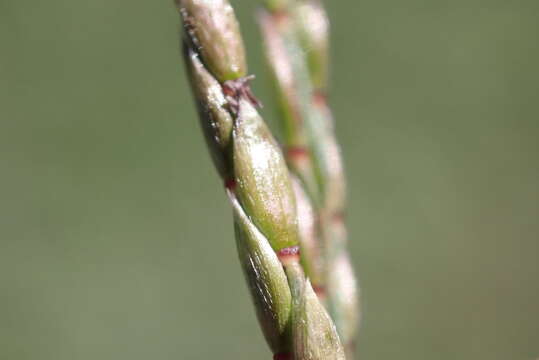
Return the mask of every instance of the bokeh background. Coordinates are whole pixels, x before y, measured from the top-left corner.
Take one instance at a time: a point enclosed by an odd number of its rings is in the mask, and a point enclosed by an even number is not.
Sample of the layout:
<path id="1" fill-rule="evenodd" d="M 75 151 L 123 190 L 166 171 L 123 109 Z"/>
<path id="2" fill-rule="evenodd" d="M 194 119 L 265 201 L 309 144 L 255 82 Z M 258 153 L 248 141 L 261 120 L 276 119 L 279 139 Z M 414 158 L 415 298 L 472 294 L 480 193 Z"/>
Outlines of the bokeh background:
<path id="1" fill-rule="evenodd" d="M 202 140 L 179 54 L 178 17 L 171 1 L 71 0 L 0 0 L 0 359 L 17 360 L 271 359 L 259 330 L 236 257 L 229 207 Z M 350 182 L 349 215 L 352 257 L 361 278 L 364 316 L 359 344 L 361 359 L 532 360 L 539 358 L 539 29 L 537 0 L 389 0 L 327 1 L 333 25 L 333 72 L 332 101 Z M 258 75 L 253 88 L 266 105 L 263 113 L 271 124 L 276 122 L 254 17 L 257 1 L 235 0 L 248 47 L 251 72 Z"/>

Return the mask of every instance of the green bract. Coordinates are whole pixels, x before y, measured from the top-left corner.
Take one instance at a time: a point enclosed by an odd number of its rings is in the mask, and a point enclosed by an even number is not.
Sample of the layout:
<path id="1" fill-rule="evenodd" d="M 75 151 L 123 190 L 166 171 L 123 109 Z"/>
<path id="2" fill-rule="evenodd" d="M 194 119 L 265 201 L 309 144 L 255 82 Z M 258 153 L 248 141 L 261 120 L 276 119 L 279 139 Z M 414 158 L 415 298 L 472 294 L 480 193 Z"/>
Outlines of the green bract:
<path id="1" fill-rule="evenodd" d="M 290 146 L 304 146 L 306 139 L 301 123 L 300 111 L 295 82 L 294 70 L 290 61 L 289 56 L 283 35 L 291 32 L 290 21 L 286 20 L 279 21 L 267 11 L 261 11 L 259 17 L 265 48 L 268 65 L 270 66 L 274 84 L 278 97 L 281 113 L 283 117 L 283 131 L 284 141 Z"/>
<path id="2" fill-rule="evenodd" d="M 331 319 L 315 294 L 309 281 L 307 280 L 303 289 L 301 299 L 298 306 L 295 310 L 293 328 L 294 354 L 294 359 L 309 360 L 345 360 L 344 351 L 335 328 Z"/>
<path id="3" fill-rule="evenodd" d="M 317 225 L 317 220 L 315 217 L 315 212 L 311 202 L 300 181 L 297 177 L 292 177 L 292 182 L 297 206 L 299 237 L 301 252 L 301 263 L 306 275 L 314 285 L 320 285 L 324 282 L 323 275 L 323 266 L 321 254 L 322 250 L 318 233 L 319 229 Z"/>
<path id="4" fill-rule="evenodd" d="M 283 131 L 283 140 L 286 146 L 287 155 L 286 160 L 291 171 L 295 173 L 301 180 L 309 196 L 316 206 L 320 201 L 319 195 L 321 191 L 312 159 L 312 152 L 309 146 L 310 133 L 305 123 L 305 114 L 310 107 L 310 81 L 308 72 L 304 65 L 304 56 L 301 48 L 298 43 L 294 23 L 288 17 L 284 18 L 277 17 L 263 10 L 259 17 L 265 48 L 267 61 L 270 67 L 276 93 L 278 97 L 281 116 L 281 123 Z"/>
<path id="5" fill-rule="evenodd" d="M 314 87 L 318 89 L 326 89 L 328 80 L 328 50 L 329 46 L 328 41 L 328 36 L 329 24 L 324 10 L 319 1 L 313 0 L 308 1 L 302 0 L 295 9 L 295 16 L 300 37 L 303 46 L 306 50 L 309 70 Z"/>
<path id="6" fill-rule="evenodd" d="M 267 341 L 274 353 L 284 351 L 287 345 L 286 333 L 291 311 L 291 295 L 286 275 L 280 262 L 267 240 L 253 224 L 243 210 L 233 194 L 229 192 L 234 211 L 236 240 L 239 258 L 254 302 L 257 315 Z"/>
<path id="7" fill-rule="evenodd" d="M 178 0 L 186 31 L 193 43 L 202 56 L 203 61 L 214 76 L 221 82 L 245 76 L 247 71 L 244 47 L 240 33 L 239 26 L 232 7 L 227 0 Z"/>
<path id="8" fill-rule="evenodd" d="M 222 87 L 212 75 L 207 71 L 195 52 L 190 49 L 186 46 L 185 52 L 187 69 L 192 88 L 193 88 L 201 125 L 213 160 L 218 170 L 223 177 L 228 178 L 229 176 L 230 166 L 226 150 L 231 141 L 231 137 L 233 124 L 233 119 L 226 107 L 227 103 L 222 91 Z"/>
<path id="9" fill-rule="evenodd" d="M 307 124 L 311 133 L 311 146 L 315 171 L 321 192 L 321 203 L 326 213 L 331 214 L 342 212 L 345 206 L 345 196 L 346 187 L 340 150 L 335 137 L 333 127 L 333 120 L 328 110 L 323 106 L 315 104 L 312 107 L 309 115 L 307 119 Z"/>
<path id="10" fill-rule="evenodd" d="M 346 253 L 342 252 L 334 261 L 329 271 L 328 282 L 328 290 L 331 295 L 331 312 L 341 339 L 345 345 L 355 338 L 359 321 L 358 288 L 349 257 Z"/>
<path id="11" fill-rule="evenodd" d="M 268 128 L 253 106 L 247 100 L 240 100 L 238 116 L 234 124 L 233 137 L 233 155 L 234 175 L 237 185 L 236 191 L 241 204 L 253 222 L 267 238 L 272 247 L 276 251 L 289 247 L 298 245 L 296 205 L 288 171 L 280 149 Z"/>

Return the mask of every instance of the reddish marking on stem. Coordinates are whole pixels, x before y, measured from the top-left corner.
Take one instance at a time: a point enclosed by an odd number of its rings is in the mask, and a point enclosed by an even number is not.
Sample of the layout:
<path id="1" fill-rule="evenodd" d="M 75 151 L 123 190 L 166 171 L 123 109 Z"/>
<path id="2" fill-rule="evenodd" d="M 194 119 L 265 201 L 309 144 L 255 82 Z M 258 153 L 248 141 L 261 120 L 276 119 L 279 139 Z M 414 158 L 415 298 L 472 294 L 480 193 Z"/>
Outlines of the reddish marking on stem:
<path id="1" fill-rule="evenodd" d="M 310 156 L 308 151 L 305 147 L 299 146 L 291 146 L 287 148 L 286 147 L 286 152 L 288 156 L 288 157 L 295 158 L 301 158 Z"/>
<path id="2" fill-rule="evenodd" d="M 288 12 L 284 9 L 276 9 L 278 10 L 273 10 L 270 15 L 270 16 L 275 23 L 278 24 L 289 20 L 289 16 Z"/>
<path id="3" fill-rule="evenodd" d="M 318 90 L 313 91 L 312 96 L 312 100 L 315 105 L 324 106 L 326 106 L 327 102 L 327 95 L 324 90 L 320 89 L 316 89 Z"/>
<path id="4" fill-rule="evenodd" d="M 338 211 L 340 212 L 335 212 L 332 216 L 332 220 L 336 222 L 344 222 L 345 220 L 345 213 L 342 211 Z"/>
<path id="5" fill-rule="evenodd" d="M 254 106 L 262 108 L 262 103 L 255 97 L 250 88 L 249 82 L 256 77 L 253 75 L 248 75 L 248 76 L 237 78 L 239 79 L 225 81 L 222 85 L 222 89 L 228 102 L 230 110 L 237 115 L 239 110 L 239 103 L 241 98 L 243 98 L 250 102 Z"/>
<path id="6" fill-rule="evenodd" d="M 326 290 L 324 286 L 312 284 L 313 289 L 316 294 L 320 297 L 324 297 L 326 293 Z"/>
<path id="7" fill-rule="evenodd" d="M 354 352 L 356 348 L 356 341 L 357 340 L 353 339 L 349 341 L 347 345 L 346 343 L 345 346 L 350 352 Z"/>
<path id="8" fill-rule="evenodd" d="M 281 261 L 286 260 L 296 259 L 299 258 L 300 250 L 299 246 L 294 246 L 290 247 L 284 248 L 277 252 L 277 256 Z"/>
<path id="9" fill-rule="evenodd" d="M 273 360 L 292 360 L 292 354 L 290 353 L 278 353 L 273 356 Z"/>
<path id="10" fill-rule="evenodd" d="M 226 96 L 230 96 L 231 97 L 235 95 L 236 93 L 236 92 L 232 86 L 231 87 L 230 83 L 225 82 L 222 87 L 223 91 L 223 92 Z"/>
<path id="11" fill-rule="evenodd" d="M 227 178 L 229 179 L 225 179 L 224 184 L 225 188 L 226 188 L 232 191 L 235 189 L 237 183 L 236 182 L 234 178 Z"/>

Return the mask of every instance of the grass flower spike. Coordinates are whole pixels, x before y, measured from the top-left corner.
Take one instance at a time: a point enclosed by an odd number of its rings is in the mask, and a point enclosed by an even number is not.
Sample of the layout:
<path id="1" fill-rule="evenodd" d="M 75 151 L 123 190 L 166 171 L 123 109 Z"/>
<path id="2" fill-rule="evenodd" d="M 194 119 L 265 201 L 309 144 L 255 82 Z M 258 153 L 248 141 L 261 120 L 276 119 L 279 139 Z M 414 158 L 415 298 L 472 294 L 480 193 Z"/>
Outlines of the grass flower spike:
<path id="1" fill-rule="evenodd" d="M 281 149 L 257 110 L 258 102 L 250 90 L 248 82 L 252 77 L 247 75 L 244 49 L 237 21 L 232 8 L 226 0 L 177 0 L 177 6 L 183 22 L 183 40 L 185 64 L 199 114 L 201 125 L 211 156 L 224 184 L 233 210 L 237 250 L 262 330 L 275 359 L 304 360 L 326 360 L 328 352 L 336 355 L 330 359 L 338 359 L 343 350 L 336 334 L 334 326 L 325 310 L 316 297 L 309 296 L 310 283 L 305 277 L 299 256 L 299 232 L 296 200 L 292 180 Z M 334 337 L 338 340 L 323 343 L 317 339 L 329 339 Z M 325 350 L 319 350 L 322 343 Z"/>
<path id="2" fill-rule="evenodd" d="M 317 0 L 291 0 L 276 10 L 269 0 L 265 2 L 266 8 L 259 17 L 269 67 L 272 73 L 282 115 L 283 140 L 286 148 L 285 155 L 291 169 L 299 179 L 307 198 L 297 195 L 298 200 L 312 208 L 318 221 L 315 227 L 316 234 L 301 234 L 300 241 L 304 250 L 302 254 L 306 272 L 320 299 L 324 301 L 334 321 L 349 358 L 353 358 L 355 340 L 359 319 L 359 291 L 347 250 L 347 237 L 345 225 L 345 211 L 346 187 L 341 155 L 334 129 L 334 122 L 327 99 L 329 53 L 328 20 L 321 2 Z"/>

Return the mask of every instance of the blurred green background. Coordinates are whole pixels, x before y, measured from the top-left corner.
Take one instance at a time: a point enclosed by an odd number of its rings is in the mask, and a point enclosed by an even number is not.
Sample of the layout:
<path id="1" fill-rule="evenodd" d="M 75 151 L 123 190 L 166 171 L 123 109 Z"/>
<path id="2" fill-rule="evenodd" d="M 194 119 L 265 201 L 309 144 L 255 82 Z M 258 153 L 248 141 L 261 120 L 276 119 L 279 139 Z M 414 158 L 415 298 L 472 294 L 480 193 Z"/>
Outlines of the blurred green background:
<path id="1" fill-rule="evenodd" d="M 202 140 L 179 54 L 178 17 L 171 1 L 69 0 L 0 0 L 0 360 L 271 359 L 254 316 L 236 257 L 229 207 Z M 333 80 L 332 99 L 350 181 L 349 218 L 353 259 L 361 278 L 364 315 L 359 345 L 362 360 L 412 359 L 533 360 L 539 357 L 539 43 L 538 0 L 409 0 L 327 2 L 333 25 Z M 263 111 L 269 123 L 276 123 L 254 15 L 257 1 L 237 0 L 236 5 L 248 46 L 251 72 L 257 74 L 254 89 L 267 106 Z"/>

